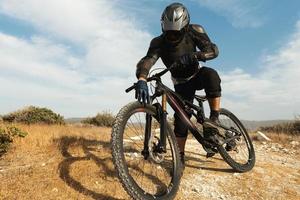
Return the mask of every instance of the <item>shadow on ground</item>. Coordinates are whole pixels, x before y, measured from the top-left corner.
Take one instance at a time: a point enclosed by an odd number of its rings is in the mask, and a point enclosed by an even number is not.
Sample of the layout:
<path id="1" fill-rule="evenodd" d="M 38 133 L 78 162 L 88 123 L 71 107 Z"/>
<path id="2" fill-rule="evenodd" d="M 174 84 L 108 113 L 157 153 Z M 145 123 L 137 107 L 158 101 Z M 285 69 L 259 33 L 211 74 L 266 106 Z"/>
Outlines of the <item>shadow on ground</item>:
<path id="1" fill-rule="evenodd" d="M 111 160 L 111 158 L 101 158 L 90 152 L 96 149 L 92 146 L 100 145 L 109 152 L 110 143 L 96 140 L 89 140 L 84 138 L 70 137 L 61 137 L 58 141 L 60 151 L 64 158 L 64 160 L 60 163 L 58 167 L 59 173 L 60 178 L 69 186 L 75 190 L 83 194 L 91 197 L 95 199 L 107 199 L 116 200 L 116 198 L 99 193 L 96 192 L 89 189 L 84 186 L 78 181 L 70 175 L 70 169 L 71 165 L 75 163 L 75 162 L 87 160 L 92 160 L 100 167 L 105 170 L 105 176 L 112 177 L 116 177 L 115 172 L 110 169 L 107 165 L 107 160 Z M 69 151 L 71 146 L 81 146 L 86 156 L 77 157 L 73 156 Z"/>
<path id="2" fill-rule="evenodd" d="M 190 151 L 186 151 L 187 154 L 189 154 L 185 156 L 186 161 L 189 161 L 187 162 L 186 163 L 186 167 L 190 167 L 191 168 L 204 170 L 221 172 L 230 173 L 234 173 L 235 171 L 231 168 L 219 168 L 203 166 L 204 163 L 206 163 L 210 165 L 217 164 L 216 162 L 225 162 L 224 160 L 216 157 L 212 157 L 208 160 L 201 159 L 201 157 L 206 159 L 206 155 L 201 154 Z M 198 164 L 200 163 L 201 165 Z"/>
<path id="3" fill-rule="evenodd" d="M 110 152 L 110 143 L 108 142 L 96 140 L 91 140 L 80 137 L 70 137 L 66 136 L 61 138 L 56 141 L 59 145 L 59 149 L 61 153 L 64 158 L 62 162 L 58 166 L 59 175 L 62 180 L 69 186 L 80 193 L 93 198 L 94 199 L 106 199 L 117 200 L 117 198 L 100 193 L 87 188 L 80 182 L 71 176 L 70 169 L 73 164 L 80 161 L 91 160 L 100 168 L 102 168 L 105 173 L 105 177 L 115 178 L 117 175 L 115 171 L 110 167 L 106 164 L 111 162 L 111 156 L 103 156 L 103 158 L 93 153 L 92 152 L 97 150 L 96 146 L 101 146 L 105 152 Z M 207 167 L 203 166 L 203 163 L 212 164 L 223 159 L 213 158 L 210 160 L 205 160 L 198 157 L 205 157 L 204 155 L 189 151 L 188 154 L 190 155 L 185 158 L 190 162 L 185 166 L 192 168 L 213 171 L 217 171 L 231 173 L 234 171 L 231 169 L 227 169 Z M 82 148 L 85 156 L 75 156 L 70 153 L 70 147 L 71 148 L 77 147 Z M 147 177 L 152 180 L 155 184 L 162 185 L 159 181 L 156 177 L 149 174 L 143 174 Z M 142 169 L 131 166 L 141 173 L 143 173 Z M 197 163 L 201 163 L 200 167 Z"/>

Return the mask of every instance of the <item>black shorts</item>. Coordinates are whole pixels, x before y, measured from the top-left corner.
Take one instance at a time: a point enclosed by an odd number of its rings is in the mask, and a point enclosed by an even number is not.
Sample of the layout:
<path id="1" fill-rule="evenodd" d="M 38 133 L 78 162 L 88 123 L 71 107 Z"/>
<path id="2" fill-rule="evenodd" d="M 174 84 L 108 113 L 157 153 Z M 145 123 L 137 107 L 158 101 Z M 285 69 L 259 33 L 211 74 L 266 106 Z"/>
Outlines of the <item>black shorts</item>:
<path id="1" fill-rule="evenodd" d="M 187 82 L 186 83 L 178 84 L 174 86 L 175 90 L 175 92 L 179 94 L 182 98 L 191 102 L 193 102 L 194 97 L 196 90 L 200 90 L 204 89 L 206 94 L 207 98 L 213 98 L 220 97 L 221 95 L 221 80 L 218 74 L 214 69 L 207 67 L 201 67 L 197 75 Z M 188 128 L 187 127 L 179 118 L 177 114 L 175 112 L 174 117 L 174 131 L 176 136 L 179 137 L 187 137 Z"/>

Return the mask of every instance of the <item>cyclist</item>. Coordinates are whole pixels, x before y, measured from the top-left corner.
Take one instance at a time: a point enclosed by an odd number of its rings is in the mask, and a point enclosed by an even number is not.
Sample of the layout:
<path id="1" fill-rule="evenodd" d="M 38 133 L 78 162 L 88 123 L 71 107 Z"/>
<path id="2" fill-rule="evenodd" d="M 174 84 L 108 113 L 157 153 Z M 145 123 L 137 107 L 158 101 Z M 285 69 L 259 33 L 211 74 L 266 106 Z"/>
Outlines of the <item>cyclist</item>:
<path id="1" fill-rule="evenodd" d="M 151 41 L 147 54 L 137 63 L 136 76 L 138 79 L 136 90 L 136 98 L 140 101 L 145 103 L 149 102 L 149 97 L 146 79 L 150 69 L 160 57 L 167 68 L 170 67 L 175 61 L 179 61 L 180 65 L 176 68 L 171 70 L 171 75 L 175 90 L 184 100 L 193 101 L 196 90 L 204 89 L 210 106 L 210 120 L 217 124 L 220 107 L 221 87 L 220 85 L 221 81 L 219 75 L 214 69 L 206 67 L 200 67 L 198 61 L 205 61 L 213 59 L 218 56 L 218 49 L 216 45 L 212 43 L 207 34 L 202 26 L 195 24 L 190 24 L 190 17 L 188 11 L 184 5 L 179 3 L 173 3 L 166 7 L 161 16 L 161 22 L 162 34 Z M 174 129 L 181 156 L 181 160 L 184 165 L 184 152 L 188 129 L 181 121 L 175 112 L 174 117 Z M 210 122 L 206 127 L 204 122 L 204 137 L 208 138 L 213 137 L 215 131 L 211 131 Z M 213 156 L 215 151 L 207 147 L 203 147 L 207 152 L 207 157 Z M 196 52 L 198 47 L 200 51 L 198 58 L 194 57 L 191 53 Z"/>

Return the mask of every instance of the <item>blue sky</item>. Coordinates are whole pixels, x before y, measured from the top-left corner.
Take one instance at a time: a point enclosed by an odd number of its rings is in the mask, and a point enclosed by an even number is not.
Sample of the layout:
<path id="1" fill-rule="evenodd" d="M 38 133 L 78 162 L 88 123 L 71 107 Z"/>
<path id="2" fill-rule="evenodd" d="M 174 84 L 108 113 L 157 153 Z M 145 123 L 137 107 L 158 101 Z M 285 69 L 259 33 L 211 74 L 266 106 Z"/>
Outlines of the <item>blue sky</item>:
<path id="1" fill-rule="evenodd" d="M 66 117 L 81 117 L 90 116 L 104 110 L 109 110 L 116 113 L 120 107 L 133 99 L 133 94 L 124 94 L 124 89 L 135 81 L 135 66 L 139 59 L 145 54 L 151 39 L 160 34 L 160 15 L 164 8 L 173 1 L 165 0 L 148 1 L 120 0 L 54 0 L 50 1 L 28 0 L 0 0 L 0 92 L 0 114 L 4 114 L 29 105 L 46 106 L 62 114 Z M 222 106 L 231 110 L 243 119 L 257 120 L 274 119 L 291 119 L 300 114 L 300 99 L 297 95 L 300 87 L 300 68 L 300 2 L 296 0 L 285 1 L 259 0 L 190 0 L 182 1 L 190 12 L 192 23 L 202 24 L 213 42 L 218 45 L 220 52 L 219 57 L 204 64 L 216 69 L 221 76 L 223 89 Z M 165 76 L 165 81 L 172 87 L 169 77 Z M 161 60 L 155 67 L 162 66 Z"/>

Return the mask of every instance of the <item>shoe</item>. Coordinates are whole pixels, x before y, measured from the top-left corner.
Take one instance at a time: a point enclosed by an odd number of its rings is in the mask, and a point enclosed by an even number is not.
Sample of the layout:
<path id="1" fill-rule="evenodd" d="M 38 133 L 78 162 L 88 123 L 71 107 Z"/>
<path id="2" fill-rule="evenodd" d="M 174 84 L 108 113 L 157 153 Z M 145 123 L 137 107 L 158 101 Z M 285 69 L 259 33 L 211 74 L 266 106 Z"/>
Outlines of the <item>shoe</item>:
<path id="1" fill-rule="evenodd" d="M 203 124 L 203 130 L 204 138 L 213 143 L 218 145 L 222 145 L 224 141 L 225 137 L 226 139 L 225 133 L 226 131 L 220 127 L 219 126 L 219 121 L 206 120 Z"/>
<path id="2" fill-rule="evenodd" d="M 219 130 L 218 123 L 219 123 L 218 119 L 216 120 L 206 120 L 203 124 L 203 133 L 205 140 L 217 145 L 222 143 L 223 140 L 221 136 L 219 136 L 219 132 L 223 130 Z M 218 153 L 217 149 L 211 145 L 207 144 L 208 145 L 203 145 L 204 150 L 207 152 L 206 156 L 207 158 L 212 157 L 217 153 Z"/>
<path id="3" fill-rule="evenodd" d="M 206 155 L 206 159 L 207 158 L 213 157 L 216 153 L 207 153 Z"/>
<path id="4" fill-rule="evenodd" d="M 213 147 L 210 145 L 203 145 L 203 149 L 205 150 L 207 154 L 206 155 L 207 158 L 212 157 L 217 153 L 218 153 L 217 149 Z"/>

